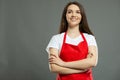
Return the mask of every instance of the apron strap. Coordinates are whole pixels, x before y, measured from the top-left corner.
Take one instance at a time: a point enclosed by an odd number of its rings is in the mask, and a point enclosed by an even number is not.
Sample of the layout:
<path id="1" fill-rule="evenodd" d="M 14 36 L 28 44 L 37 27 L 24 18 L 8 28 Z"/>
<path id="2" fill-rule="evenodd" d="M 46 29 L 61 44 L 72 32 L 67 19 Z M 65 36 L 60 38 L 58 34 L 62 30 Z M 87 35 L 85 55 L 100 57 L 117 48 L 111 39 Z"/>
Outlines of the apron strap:
<path id="1" fill-rule="evenodd" d="M 84 41 L 87 42 L 82 32 L 80 32 Z"/>
<path id="2" fill-rule="evenodd" d="M 66 39 L 67 32 L 65 32 L 63 40 L 63 45 L 65 43 Z M 84 41 L 87 42 L 82 32 L 80 32 L 81 35 Z"/>
<path id="3" fill-rule="evenodd" d="M 64 44 L 66 40 L 66 36 L 67 32 L 65 32 L 63 40 L 63 44 Z"/>

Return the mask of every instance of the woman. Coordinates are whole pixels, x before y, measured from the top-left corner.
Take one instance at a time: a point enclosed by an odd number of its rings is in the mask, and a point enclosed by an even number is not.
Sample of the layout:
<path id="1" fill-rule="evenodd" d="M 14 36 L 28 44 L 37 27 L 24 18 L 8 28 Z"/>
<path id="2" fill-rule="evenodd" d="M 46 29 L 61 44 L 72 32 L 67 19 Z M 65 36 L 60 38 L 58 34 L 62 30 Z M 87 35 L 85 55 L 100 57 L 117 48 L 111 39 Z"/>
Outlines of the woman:
<path id="1" fill-rule="evenodd" d="M 91 68 L 95 67 L 97 64 L 98 57 L 98 53 L 97 44 L 94 36 L 93 35 L 93 34 L 89 28 L 86 17 L 84 10 L 81 4 L 77 2 L 69 2 L 65 7 L 63 12 L 61 22 L 60 29 L 60 33 L 58 34 L 53 36 L 48 45 L 46 49 L 49 54 L 49 61 L 50 71 L 58 74 L 57 79 L 58 80 L 93 80 L 92 72 Z"/>

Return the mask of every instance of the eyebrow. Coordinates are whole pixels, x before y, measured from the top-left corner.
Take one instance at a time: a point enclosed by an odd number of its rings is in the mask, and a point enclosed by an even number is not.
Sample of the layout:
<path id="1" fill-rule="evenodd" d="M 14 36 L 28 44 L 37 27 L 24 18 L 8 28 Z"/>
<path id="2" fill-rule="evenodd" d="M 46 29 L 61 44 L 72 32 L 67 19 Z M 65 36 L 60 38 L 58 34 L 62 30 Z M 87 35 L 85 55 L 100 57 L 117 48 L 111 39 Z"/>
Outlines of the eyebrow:
<path id="1" fill-rule="evenodd" d="M 69 10 L 72 11 L 74 10 L 71 9 L 67 9 L 68 12 Z M 77 10 L 75 11 L 79 11 L 81 10 Z"/>

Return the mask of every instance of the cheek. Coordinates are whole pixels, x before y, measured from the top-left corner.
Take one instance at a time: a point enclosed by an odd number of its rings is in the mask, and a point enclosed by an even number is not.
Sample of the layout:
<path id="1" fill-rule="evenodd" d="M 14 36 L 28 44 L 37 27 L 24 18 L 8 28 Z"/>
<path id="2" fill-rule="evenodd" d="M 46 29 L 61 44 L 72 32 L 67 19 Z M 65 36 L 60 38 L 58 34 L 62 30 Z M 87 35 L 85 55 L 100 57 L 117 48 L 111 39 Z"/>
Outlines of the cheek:
<path id="1" fill-rule="evenodd" d="M 80 15 L 78 15 L 78 18 L 81 19 L 83 17 Z"/>
<path id="2" fill-rule="evenodd" d="M 81 21 L 82 20 L 82 16 L 80 16 L 77 18 Z"/>
<path id="3" fill-rule="evenodd" d="M 70 19 L 69 15 L 66 15 L 66 20 L 69 21 L 69 17 Z"/>

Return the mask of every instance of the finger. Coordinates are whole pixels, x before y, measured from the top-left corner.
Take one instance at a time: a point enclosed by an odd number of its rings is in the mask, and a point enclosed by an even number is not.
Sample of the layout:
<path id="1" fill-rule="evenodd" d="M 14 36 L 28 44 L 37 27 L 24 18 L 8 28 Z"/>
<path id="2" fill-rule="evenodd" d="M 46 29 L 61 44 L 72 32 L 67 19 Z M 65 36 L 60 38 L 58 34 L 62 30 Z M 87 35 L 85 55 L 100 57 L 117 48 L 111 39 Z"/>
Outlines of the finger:
<path id="1" fill-rule="evenodd" d="M 54 60 L 53 59 L 49 59 L 49 62 L 54 62 Z"/>
<path id="2" fill-rule="evenodd" d="M 54 60 L 54 58 L 50 58 L 47 60 L 52 61 Z"/>
<path id="3" fill-rule="evenodd" d="M 50 56 L 58 57 L 55 55 L 55 54 L 50 54 Z"/>
<path id="4" fill-rule="evenodd" d="M 49 59 L 56 59 L 56 57 L 54 56 L 50 56 Z"/>
<path id="5" fill-rule="evenodd" d="M 87 58 L 90 58 L 94 55 L 90 53 L 89 53 L 87 56 Z"/>
<path id="6" fill-rule="evenodd" d="M 55 62 L 55 59 L 53 58 L 49 58 L 48 61 L 51 62 Z"/>
<path id="7" fill-rule="evenodd" d="M 55 64 L 55 62 L 52 58 L 52 60 L 49 60 L 49 63 Z"/>

